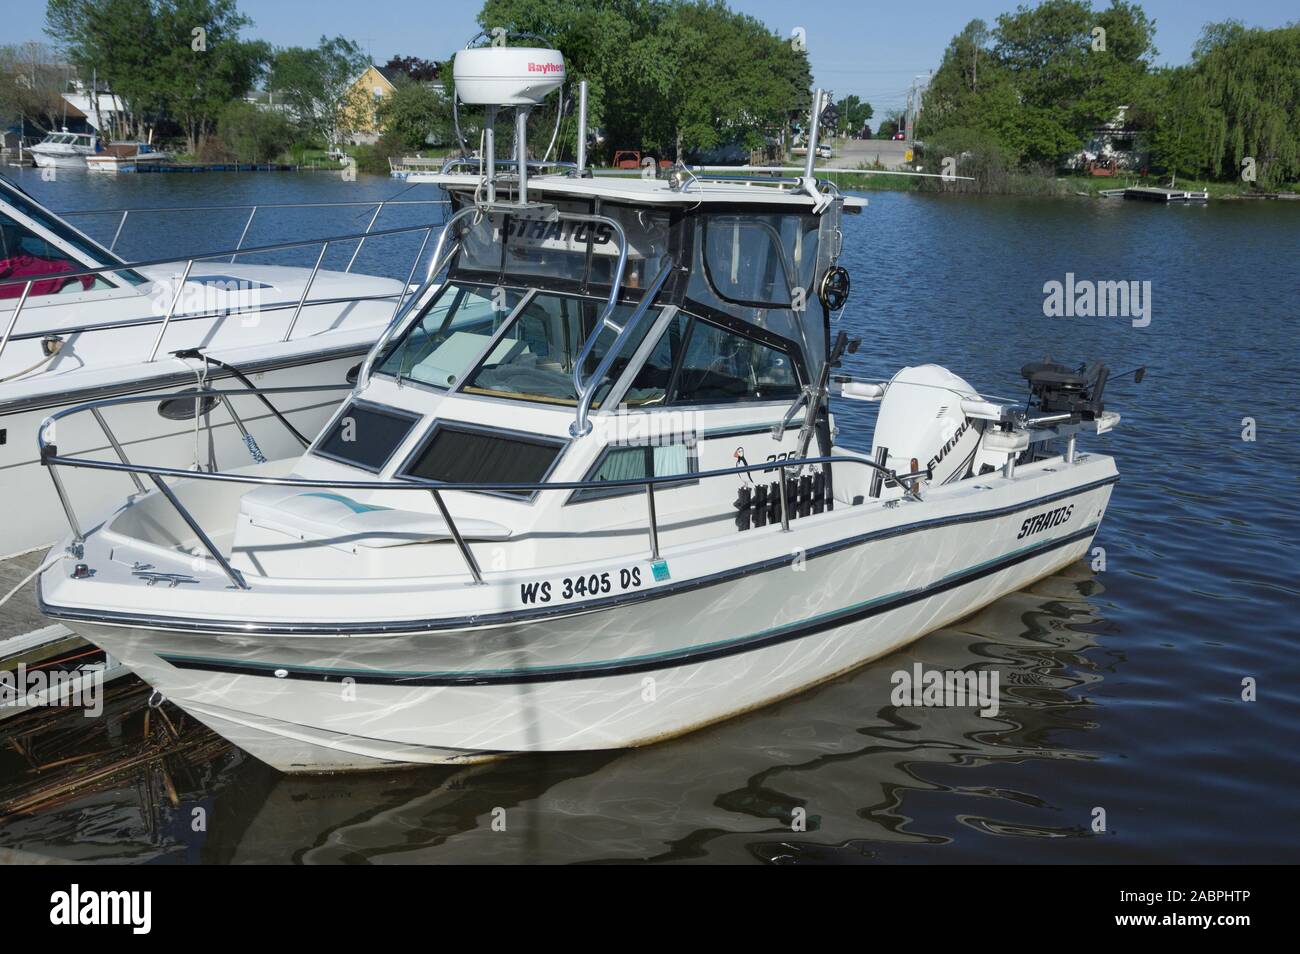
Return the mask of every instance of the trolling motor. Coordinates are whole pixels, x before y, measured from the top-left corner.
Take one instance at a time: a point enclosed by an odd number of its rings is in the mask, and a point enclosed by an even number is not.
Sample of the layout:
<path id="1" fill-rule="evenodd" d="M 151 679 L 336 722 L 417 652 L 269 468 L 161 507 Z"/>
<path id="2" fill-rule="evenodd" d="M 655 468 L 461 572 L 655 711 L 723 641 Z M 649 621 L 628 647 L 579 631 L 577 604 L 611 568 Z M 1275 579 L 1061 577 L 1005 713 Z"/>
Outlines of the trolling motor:
<path id="1" fill-rule="evenodd" d="M 1104 411 L 1103 395 L 1109 372 L 1105 365 L 1099 362 L 1086 363 L 1073 370 L 1048 358 L 1041 362 L 1033 362 L 1022 366 L 1021 375 L 1028 381 L 1030 392 L 1027 413 L 1036 408 L 1042 415 L 1050 416 L 1055 421 L 1095 421 Z M 1040 417 L 1033 422 L 1046 423 Z"/>

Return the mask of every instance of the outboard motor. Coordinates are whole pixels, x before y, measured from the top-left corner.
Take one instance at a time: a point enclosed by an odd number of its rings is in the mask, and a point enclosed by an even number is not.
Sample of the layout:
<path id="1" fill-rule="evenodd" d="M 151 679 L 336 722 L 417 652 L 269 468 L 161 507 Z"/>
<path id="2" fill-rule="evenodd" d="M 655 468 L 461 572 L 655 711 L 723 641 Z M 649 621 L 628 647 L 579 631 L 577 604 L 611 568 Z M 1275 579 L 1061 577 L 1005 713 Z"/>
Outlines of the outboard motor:
<path id="1" fill-rule="evenodd" d="M 932 483 L 938 485 L 959 480 L 980 469 L 980 443 L 984 422 L 968 418 L 960 406 L 963 399 L 979 399 L 978 393 L 962 378 L 940 366 L 928 364 L 901 369 L 889 383 L 882 398 L 874 434 L 873 458 L 898 474 L 910 473 L 914 468 L 932 468 Z"/>

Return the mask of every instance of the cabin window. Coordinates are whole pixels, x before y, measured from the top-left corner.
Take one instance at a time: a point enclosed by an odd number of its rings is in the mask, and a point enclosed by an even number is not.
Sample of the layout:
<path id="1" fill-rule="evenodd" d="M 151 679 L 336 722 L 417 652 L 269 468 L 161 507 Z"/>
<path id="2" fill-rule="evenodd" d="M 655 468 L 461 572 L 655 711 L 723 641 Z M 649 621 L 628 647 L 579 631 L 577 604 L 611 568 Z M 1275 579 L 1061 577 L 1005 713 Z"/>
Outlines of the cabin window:
<path id="1" fill-rule="evenodd" d="M 584 479 L 588 481 L 612 481 L 681 475 L 685 477 L 698 472 L 698 459 L 694 440 L 639 446 L 613 446 L 606 448 L 595 465 Z M 574 491 L 570 503 L 644 492 L 641 487 L 612 487 L 607 489 L 593 488 Z M 655 489 L 679 486 L 693 481 L 686 479 L 680 483 L 658 484 Z"/>
<path id="2" fill-rule="evenodd" d="M 668 253 L 670 216 L 665 212 L 658 212 L 603 203 L 600 212 L 614 219 L 623 227 L 627 239 L 628 251 L 622 286 L 628 289 L 641 289 L 649 286 L 660 269 L 663 256 Z M 613 281 L 618 255 L 617 241 L 612 241 L 606 246 L 594 244 L 589 279 L 590 284 L 607 286 Z"/>
<path id="3" fill-rule="evenodd" d="M 606 301 L 553 294 L 537 294 L 522 308 L 493 349 L 466 380 L 463 393 L 529 400 L 552 404 L 576 405 L 577 399 L 572 372 L 587 339 L 603 313 Z M 657 308 L 648 310 L 595 391 L 591 407 L 597 407 L 627 366 L 637 347 L 657 318 Z M 604 330 L 582 369 L 584 378 L 594 374 L 617 334 L 611 330 Z M 635 306 L 617 304 L 611 318 L 621 326 L 630 318 Z"/>
<path id="4" fill-rule="evenodd" d="M 643 408 L 664 404 L 674 368 L 681 353 L 689 326 L 690 316 L 679 311 L 665 328 L 634 377 L 622 399 L 627 406 Z"/>
<path id="5" fill-rule="evenodd" d="M 118 259 L 17 191 L 0 188 L 0 203 L 11 206 L 19 214 L 57 238 L 69 251 L 46 239 L 0 207 L 0 281 L 41 276 L 46 280 L 33 283 L 31 295 L 59 293 L 113 287 L 102 275 L 59 279 L 57 273 L 82 270 L 86 268 L 121 263 Z M 115 273 L 130 284 L 143 284 L 147 279 L 130 269 L 123 269 Z M 18 297 L 24 285 L 0 285 L 0 298 Z"/>
<path id="6" fill-rule="evenodd" d="M 704 231 L 704 260 L 707 277 L 719 296 L 730 302 L 760 307 L 791 308 L 795 288 L 809 289 L 814 276 L 819 235 L 817 221 L 799 215 L 716 215 L 708 218 Z"/>
<path id="7" fill-rule="evenodd" d="M 697 317 L 693 322 L 675 382 L 672 401 L 679 404 L 706 404 L 745 401 L 790 401 L 800 392 L 798 377 L 790 353 Z"/>
<path id="8" fill-rule="evenodd" d="M 345 463 L 373 473 L 380 472 L 419 420 L 418 415 L 390 408 L 350 401 L 318 442 L 313 452 L 319 456 Z"/>
<path id="9" fill-rule="evenodd" d="M 481 430 L 465 426 L 440 423 L 404 470 L 405 476 L 450 483 L 539 483 L 544 481 L 564 447 L 564 442 L 513 432 Z M 491 491 L 508 496 L 529 500 L 537 491 Z"/>
<path id="10" fill-rule="evenodd" d="M 98 275 L 60 277 L 60 273 L 80 271 L 90 266 L 72 256 L 5 213 L 0 212 L 0 282 L 14 281 L 14 284 L 0 285 L 0 299 L 15 299 L 21 296 L 25 285 L 17 280 L 32 279 L 30 297 L 87 291 L 97 288 L 113 287 Z"/>
<path id="11" fill-rule="evenodd" d="M 389 347 L 376 372 L 445 389 L 454 385 L 488 345 L 499 327 L 520 302 L 524 293 L 510 288 L 448 283 L 440 291 L 417 321 Z"/>

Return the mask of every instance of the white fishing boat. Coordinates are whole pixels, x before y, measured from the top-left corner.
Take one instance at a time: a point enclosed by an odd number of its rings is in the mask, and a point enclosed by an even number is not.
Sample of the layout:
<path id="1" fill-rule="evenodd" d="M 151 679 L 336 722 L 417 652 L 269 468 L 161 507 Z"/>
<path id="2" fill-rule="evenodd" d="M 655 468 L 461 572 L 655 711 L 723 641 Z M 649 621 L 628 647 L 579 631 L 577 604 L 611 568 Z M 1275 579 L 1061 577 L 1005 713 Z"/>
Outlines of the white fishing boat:
<path id="1" fill-rule="evenodd" d="M 169 153 L 155 150 L 150 144 L 141 142 L 113 142 L 100 151 L 85 157 L 85 164 L 89 171 L 103 173 L 134 172 L 145 166 L 159 165 L 172 159 Z"/>
<path id="2" fill-rule="evenodd" d="M 1030 400 L 984 397 L 953 372 L 923 363 L 882 382 L 848 380 L 837 368 L 857 344 L 830 330 L 850 291 L 841 255 L 841 217 L 866 206 L 812 175 L 764 178 L 676 170 L 662 179 L 590 178 L 585 167 L 585 108 L 579 107 L 578 168 L 546 175 L 526 161 L 528 112 L 563 80 L 563 60 L 555 50 L 502 47 L 461 50 L 454 66 L 461 103 L 487 106 L 485 161 L 438 176 L 454 204 L 435 258 L 449 272 L 434 298 L 414 296 L 369 354 L 349 398 L 298 460 L 189 473 L 123 454 L 114 459 L 71 454 L 63 430 L 115 403 L 59 411 L 40 441 L 51 474 L 148 479 L 154 486 L 84 524 L 69 504 L 70 533 L 39 578 L 41 609 L 121 660 L 175 704 L 257 757 L 286 772 L 356 770 L 410 763 L 474 762 L 524 752 L 632 747 L 660 741 L 769 703 L 886 654 L 1082 557 L 1096 532 L 1118 474 L 1111 457 L 1076 450 L 1077 435 L 1111 430 L 1119 416 L 1103 407 L 1104 367 L 1025 366 Z M 880 401 L 873 448 L 857 450 L 837 442 L 831 391 L 842 399 Z M 494 158 L 492 118 L 498 105 L 515 109 L 516 157 L 502 170 Z"/>
<path id="3" fill-rule="evenodd" d="M 94 134 L 82 133 L 70 133 L 65 129 L 50 133 L 39 143 L 31 147 L 29 151 L 38 167 L 49 168 L 70 168 L 85 169 L 86 159 L 98 150 L 98 139 Z"/>
<path id="4" fill-rule="evenodd" d="M 236 373 L 263 386 L 331 385 L 343 390 L 289 395 L 279 405 L 250 395 L 202 409 L 221 423 L 213 431 L 222 462 L 252 461 L 246 429 L 264 457 L 275 459 L 300 452 L 305 444 L 275 418 L 279 413 L 301 434 L 315 434 L 342 397 L 347 376 L 393 317 L 408 284 L 402 281 L 321 267 L 327 246 L 356 248 L 359 241 L 397 233 L 428 234 L 426 226 L 226 250 L 179 261 L 126 262 L 0 177 L 0 467 L 9 501 L 0 530 L 0 559 L 52 544 L 64 530 L 57 493 L 35 452 L 33 437 L 47 415 L 102 397 L 147 393 L 164 395 L 203 379 L 237 380 Z M 162 405 L 160 399 L 106 412 L 121 443 L 182 468 L 195 464 L 194 402 Z M 69 486 L 88 513 L 112 505 L 132 483 L 114 485 L 74 478 Z M 115 454 L 93 416 L 70 424 L 63 439 L 94 456 Z M 233 258 L 300 246 L 317 255 L 316 268 L 254 264 Z M 121 210 L 119 234 L 130 210 Z"/>

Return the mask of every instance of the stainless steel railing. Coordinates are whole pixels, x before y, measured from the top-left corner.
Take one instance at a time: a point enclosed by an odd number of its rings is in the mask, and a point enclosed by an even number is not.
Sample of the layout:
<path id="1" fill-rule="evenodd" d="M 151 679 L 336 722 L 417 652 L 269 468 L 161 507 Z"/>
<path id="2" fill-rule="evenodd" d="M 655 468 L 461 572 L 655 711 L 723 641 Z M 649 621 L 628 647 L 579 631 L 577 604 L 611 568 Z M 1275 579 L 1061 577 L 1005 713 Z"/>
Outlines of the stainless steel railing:
<path id="1" fill-rule="evenodd" d="M 605 375 L 659 294 L 674 266 L 671 257 L 664 255 L 660 270 L 646 290 L 633 313 L 621 328 L 607 313 L 603 320 L 597 323 L 585 344 L 574 366 L 573 381 L 579 399 L 574 423 L 570 427 L 570 436 L 579 437 L 588 432 L 591 426 L 588 420 L 589 411 L 597 389 L 604 380 Z M 582 374 L 582 368 L 597 342 L 602 331 L 607 328 L 616 332 L 616 336 L 593 374 L 584 381 Z"/>
<path id="2" fill-rule="evenodd" d="M 235 248 L 230 254 L 230 263 L 235 261 L 259 211 L 272 210 L 337 208 L 376 208 L 366 228 L 367 234 L 373 228 L 385 207 L 431 205 L 449 205 L 450 199 L 415 200 L 405 200 L 395 198 L 367 201 L 300 203 L 262 203 L 251 205 L 232 205 L 177 207 L 147 207 L 77 210 L 62 211 L 55 214 L 65 218 L 77 216 L 110 215 L 120 215 L 116 230 L 108 248 L 110 252 L 114 251 L 130 214 L 139 215 L 165 213 L 198 213 L 248 210 L 248 215 Z M 350 271 L 363 244 L 364 238 L 358 245 L 345 271 Z"/>
<path id="3" fill-rule="evenodd" d="M 426 224 L 332 236 L 325 238 L 276 243 L 242 249 L 239 253 L 247 255 L 311 247 L 321 244 L 321 251 L 294 308 L 294 312 L 283 340 L 289 341 L 301 311 L 309 302 L 310 292 L 330 244 L 422 232 L 426 235 L 409 272 L 407 285 L 396 295 L 395 317 L 400 311 L 403 303 L 408 300 L 409 275 L 413 275 L 435 225 Z M 61 281 L 114 273 L 147 267 L 176 264 L 183 260 L 175 258 L 158 259 L 98 266 L 38 276 L 0 280 L 0 287 L 23 285 L 23 289 L 0 339 L 0 358 L 12 338 L 32 289 L 36 284 L 54 279 Z M 149 362 L 155 361 L 163 339 L 173 319 L 192 320 L 198 318 L 222 316 L 229 317 L 248 313 L 275 310 L 286 306 L 259 307 L 222 311 L 174 314 L 194 263 L 226 257 L 231 250 L 221 250 L 187 258 L 179 282 L 163 317 L 143 320 L 126 320 L 126 324 L 160 324 L 159 329 L 147 358 Z M 68 334 L 119 327 L 121 322 L 106 324 L 88 324 L 66 329 Z M 48 334 L 47 328 L 38 334 Z"/>
<path id="4" fill-rule="evenodd" d="M 474 584 L 484 583 L 482 571 L 458 528 L 442 494 L 455 491 L 530 492 L 568 491 L 588 489 L 644 489 L 647 508 L 647 531 L 651 559 L 660 559 L 659 527 L 655 496 L 655 486 L 777 470 L 781 532 L 791 532 L 787 470 L 809 466 L 844 464 L 865 467 L 896 483 L 907 496 L 919 499 L 916 481 L 933 477 L 930 468 L 901 475 L 871 459 L 842 455 L 796 458 L 692 473 L 611 480 L 527 482 L 443 482 L 411 477 L 401 480 L 329 480 L 237 474 L 135 464 L 128 459 L 100 411 L 109 406 L 180 398 L 200 401 L 209 396 L 224 402 L 233 396 L 313 392 L 342 389 L 342 384 L 305 387 L 283 387 L 227 391 L 205 388 L 164 395 L 135 395 L 104 399 L 62 410 L 47 418 L 37 433 L 41 462 L 48 468 L 72 531 L 74 548 L 81 548 L 85 538 L 57 469 L 62 466 L 129 473 L 140 488 L 140 475 L 149 476 L 232 584 L 241 589 L 252 588 L 226 558 L 162 478 L 192 479 L 260 486 L 300 487 L 321 490 L 390 490 L 430 493 Z M 47 429 L 60 419 L 88 410 L 93 413 L 115 451 L 118 461 L 63 456 L 58 453 L 57 443 L 45 440 Z"/>

